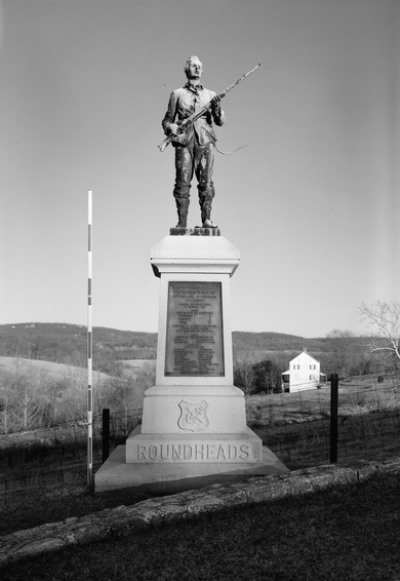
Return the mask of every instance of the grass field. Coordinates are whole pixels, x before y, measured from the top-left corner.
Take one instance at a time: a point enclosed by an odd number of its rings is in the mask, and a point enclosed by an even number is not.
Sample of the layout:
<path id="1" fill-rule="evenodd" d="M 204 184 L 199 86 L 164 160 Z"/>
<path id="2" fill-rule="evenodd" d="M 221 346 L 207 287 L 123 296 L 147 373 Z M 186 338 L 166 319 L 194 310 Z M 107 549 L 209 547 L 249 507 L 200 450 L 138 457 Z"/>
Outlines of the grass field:
<path id="1" fill-rule="evenodd" d="M 81 516 L 99 511 L 106 508 L 113 508 L 122 504 L 130 505 L 150 497 L 143 492 L 138 492 L 122 490 L 95 495 L 91 495 L 87 491 L 85 479 L 79 484 L 71 485 L 45 490 L 37 489 L 22 490 L 8 494 L 0 494 L 0 537 L 16 531 L 35 527 L 50 522 L 57 522 L 73 516 Z"/>
<path id="2" fill-rule="evenodd" d="M 20 562 L 1 570 L 2 581 L 15 581 L 25 579 L 32 581 L 132 581 L 228 581 L 329 581 L 380 581 L 400 579 L 400 514 L 399 475 L 377 475 L 369 480 L 356 485 L 335 487 L 309 495 L 284 499 L 200 516 L 187 521 L 151 528 L 138 534 L 129 534 L 123 537 Z"/>
<path id="3" fill-rule="evenodd" d="M 265 425 L 278 425 L 302 422 L 306 417 L 307 421 L 330 417 L 330 382 L 325 387 L 318 389 L 311 389 L 297 392 L 262 395 L 254 395 L 246 398 L 247 418 L 249 422 L 255 422 Z M 360 415 L 378 411 L 395 410 L 400 411 L 400 378 L 386 377 L 379 383 L 376 376 L 362 376 L 339 381 L 339 416 L 345 416 Z"/>
<path id="4" fill-rule="evenodd" d="M 39 386 L 40 387 L 46 382 L 54 382 L 61 379 L 66 379 L 76 378 L 85 382 L 87 375 L 87 371 L 82 367 L 78 367 L 50 361 L 11 357 L 0 357 L 0 376 L 1 382 L 10 378 L 15 378 L 16 375 L 22 375 L 26 374 L 35 377 L 42 382 Z M 93 374 L 94 381 L 102 383 L 110 377 L 106 374 L 96 371 Z"/>
<path id="5" fill-rule="evenodd" d="M 50 581 L 77 580 L 119 581 L 132 580 L 194 581 L 243 580 L 318 580 L 343 579 L 351 581 L 400 580 L 400 475 L 382 475 L 357 485 L 333 488 L 313 495 L 286 499 L 199 517 L 194 520 L 147 530 L 139 535 L 133 535 L 16 564 L 0 572 L 2 581 L 11 581 L 23 579 Z M 327 463 L 329 455 L 329 415 L 324 411 L 329 404 L 329 389 L 297 394 L 276 394 L 272 396 L 256 396 L 247 399 L 248 411 L 254 428 L 267 445 L 291 468 Z M 339 460 L 367 458 L 380 459 L 400 454 L 400 427 L 397 387 L 377 390 L 375 384 L 366 381 L 362 384 L 351 382 L 343 385 L 340 400 L 344 412 L 339 418 Z M 77 463 L 64 482 L 65 486 L 44 490 L 39 487 L 0 495 L 0 535 L 27 528 L 124 504 L 133 504 L 147 497 L 142 493 L 134 495 L 129 491 L 117 491 L 93 497 L 85 493 L 85 462 Z M 270 409 L 277 408 L 280 400 L 286 404 L 286 424 Z"/>

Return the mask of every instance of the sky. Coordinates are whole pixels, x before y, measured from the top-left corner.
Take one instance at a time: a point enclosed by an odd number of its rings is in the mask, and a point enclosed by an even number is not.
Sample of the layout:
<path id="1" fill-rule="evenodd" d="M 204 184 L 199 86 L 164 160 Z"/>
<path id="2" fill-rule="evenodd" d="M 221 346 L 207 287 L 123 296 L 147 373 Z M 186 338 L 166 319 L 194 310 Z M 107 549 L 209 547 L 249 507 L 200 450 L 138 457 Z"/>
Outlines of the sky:
<path id="1" fill-rule="evenodd" d="M 216 192 L 212 216 L 224 236 L 241 251 L 241 264 L 231 280 L 231 326 L 234 331 L 270 331 L 320 338 L 335 329 L 361 332 L 358 307 L 378 300 L 391 301 L 399 296 L 399 104 L 400 2 L 391 0 L 2 0 L 0 4 L 0 269 L 0 323 L 55 322 L 87 324 L 87 191 L 93 190 L 93 325 L 136 331 L 157 332 L 159 279 L 154 277 L 150 263 L 151 251 L 178 221 L 173 197 L 174 163 L 172 146 L 160 153 L 157 146 L 163 138 L 161 123 L 171 91 L 185 83 L 184 64 L 189 55 L 198 55 L 203 63 L 203 84 L 219 93 L 259 62 L 263 65 L 222 101 L 227 123 L 217 130 L 219 148 L 230 151 L 243 144 L 247 147 L 229 157 L 216 153 L 214 176 Z M 189 226 L 198 225 L 200 216 L 195 181 L 192 186 Z"/>

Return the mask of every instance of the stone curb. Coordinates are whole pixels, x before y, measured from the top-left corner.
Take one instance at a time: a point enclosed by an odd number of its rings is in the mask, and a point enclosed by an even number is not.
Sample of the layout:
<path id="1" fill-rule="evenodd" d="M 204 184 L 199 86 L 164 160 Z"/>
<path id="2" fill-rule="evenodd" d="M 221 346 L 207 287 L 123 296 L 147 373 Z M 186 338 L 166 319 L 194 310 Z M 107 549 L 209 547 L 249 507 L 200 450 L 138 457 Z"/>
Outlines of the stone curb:
<path id="1" fill-rule="evenodd" d="M 122 506 L 79 517 L 72 517 L 62 521 L 43 525 L 9 534 L 0 538 L 0 568 L 24 558 L 37 556 L 69 547 L 127 535 L 134 531 L 138 531 L 150 526 L 192 517 L 199 514 L 221 510 L 232 507 L 278 499 L 286 496 L 310 493 L 335 485 L 355 483 L 365 480 L 376 473 L 393 473 L 400 472 L 400 457 L 390 460 L 379 462 L 369 462 L 363 461 L 351 466 L 325 465 L 282 474 L 250 478 L 244 482 L 238 482 L 227 484 L 216 484 L 197 490 L 191 490 L 169 496 L 145 500 L 132 506 Z"/>

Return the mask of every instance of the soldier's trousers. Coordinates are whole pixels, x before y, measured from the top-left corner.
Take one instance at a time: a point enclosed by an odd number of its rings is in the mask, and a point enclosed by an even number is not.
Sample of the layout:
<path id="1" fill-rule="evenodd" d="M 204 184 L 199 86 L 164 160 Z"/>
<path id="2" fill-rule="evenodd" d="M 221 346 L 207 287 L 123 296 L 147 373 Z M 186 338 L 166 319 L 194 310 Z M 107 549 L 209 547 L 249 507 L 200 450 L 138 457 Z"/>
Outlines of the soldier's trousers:
<path id="1" fill-rule="evenodd" d="M 213 143 L 208 143 L 204 145 L 200 145 L 195 142 L 186 146 L 177 145 L 175 148 L 175 162 L 176 176 L 173 194 L 175 198 L 178 209 L 188 207 L 189 202 L 191 182 L 195 174 L 198 184 L 198 190 L 199 202 L 202 212 L 211 207 L 211 202 L 215 195 L 214 186 L 212 179 L 214 160 L 214 147 Z"/>

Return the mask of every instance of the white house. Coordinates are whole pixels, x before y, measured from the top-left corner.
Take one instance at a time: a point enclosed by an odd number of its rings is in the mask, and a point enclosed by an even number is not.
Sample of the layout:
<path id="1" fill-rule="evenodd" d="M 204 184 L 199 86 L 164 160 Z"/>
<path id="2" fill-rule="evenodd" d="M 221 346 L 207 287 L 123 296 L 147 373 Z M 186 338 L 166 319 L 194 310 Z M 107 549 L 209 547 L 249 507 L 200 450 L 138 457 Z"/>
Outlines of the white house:
<path id="1" fill-rule="evenodd" d="M 320 362 L 310 355 L 304 349 L 304 351 L 291 360 L 289 364 L 289 369 L 282 374 L 282 387 L 284 391 L 291 392 L 316 388 L 321 387 L 321 385 L 326 383 L 326 375 L 320 372 Z"/>

